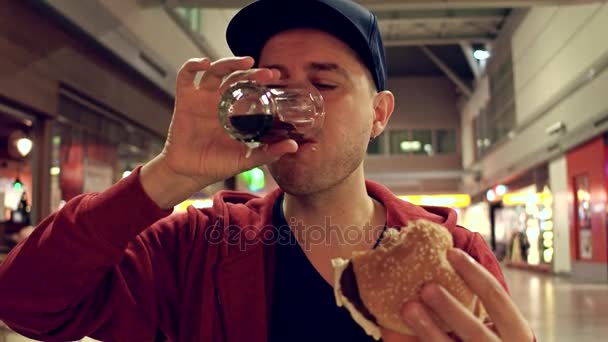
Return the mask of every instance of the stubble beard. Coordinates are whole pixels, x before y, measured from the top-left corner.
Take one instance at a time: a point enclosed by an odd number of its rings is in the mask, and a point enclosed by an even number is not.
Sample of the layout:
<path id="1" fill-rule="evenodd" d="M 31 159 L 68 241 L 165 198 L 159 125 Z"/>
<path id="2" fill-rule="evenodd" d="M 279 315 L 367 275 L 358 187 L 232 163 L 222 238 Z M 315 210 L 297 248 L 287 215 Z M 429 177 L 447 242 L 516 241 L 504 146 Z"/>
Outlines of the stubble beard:
<path id="1" fill-rule="evenodd" d="M 352 174 L 361 164 L 366 151 L 358 151 L 354 144 L 346 144 L 342 146 L 350 146 L 349 150 L 337 151 L 337 156 L 331 160 L 321 162 L 320 165 L 299 161 L 296 159 L 282 159 L 269 165 L 270 172 L 274 179 L 282 190 L 291 195 L 298 196 L 307 196 L 326 191 L 339 184 Z"/>

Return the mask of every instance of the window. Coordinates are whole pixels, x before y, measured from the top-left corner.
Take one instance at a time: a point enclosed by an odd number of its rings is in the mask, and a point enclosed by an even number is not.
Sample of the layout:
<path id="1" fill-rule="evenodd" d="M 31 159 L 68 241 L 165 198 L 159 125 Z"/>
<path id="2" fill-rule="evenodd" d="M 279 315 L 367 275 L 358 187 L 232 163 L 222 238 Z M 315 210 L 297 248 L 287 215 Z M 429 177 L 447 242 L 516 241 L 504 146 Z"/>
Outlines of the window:
<path id="1" fill-rule="evenodd" d="M 476 160 L 480 160 L 485 154 L 487 150 L 491 147 L 493 143 L 492 136 L 490 133 L 489 123 L 487 122 L 488 118 L 487 112 L 486 108 L 481 109 L 479 114 L 474 121 L 475 137 L 475 150 Z"/>
<path id="2" fill-rule="evenodd" d="M 412 130 L 412 140 L 411 142 L 412 146 L 411 153 L 419 155 L 427 155 L 431 156 L 434 155 L 434 149 L 432 139 L 432 130 Z"/>
<path id="3" fill-rule="evenodd" d="M 200 33 L 201 29 L 201 10 L 198 8 L 192 8 L 178 7 L 173 10 L 181 19 L 190 31 L 194 33 Z"/>
<path id="4" fill-rule="evenodd" d="M 53 121 L 51 154 L 52 158 L 51 181 L 51 211 L 57 210 L 61 205 L 62 201 L 66 201 L 84 192 L 102 191 L 121 178 L 128 171 L 152 158 L 162 150 L 164 139 L 142 127 L 132 125 L 119 113 L 114 112 L 67 89 L 62 88 L 59 100 L 60 120 Z"/>
<path id="5" fill-rule="evenodd" d="M 496 141 L 501 141 L 503 138 L 508 136 L 510 132 L 514 129 L 516 125 L 515 112 L 515 103 L 513 102 L 505 108 L 501 115 L 494 119 L 493 130 L 491 133 L 495 140 Z"/>
<path id="6" fill-rule="evenodd" d="M 490 86 L 490 98 L 486 107 L 481 110 L 477 119 L 475 127 L 476 133 L 476 139 L 475 143 L 476 151 L 476 158 L 480 159 L 496 144 L 505 140 L 516 127 L 516 111 L 514 91 L 513 63 L 510 51 L 505 51 L 502 57 L 491 61 L 488 67 L 488 71 Z"/>
<path id="7" fill-rule="evenodd" d="M 436 150 L 438 154 L 448 154 L 456 152 L 456 135 L 455 130 L 451 129 L 441 129 L 436 131 L 437 141 L 437 145 Z"/>
<path id="8" fill-rule="evenodd" d="M 414 147 L 410 139 L 410 132 L 406 130 L 396 130 L 390 132 L 390 154 L 409 154 Z"/>
<path id="9" fill-rule="evenodd" d="M 385 138 L 379 137 L 368 145 L 368 155 L 375 155 L 388 154 L 393 155 L 410 155 L 433 156 L 440 154 L 454 154 L 458 152 L 458 147 L 457 138 L 458 140 L 457 130 L 453 128 L 444 128 L 442 129 L 416 129 L 410 130 L 406 129 L 398 130 L 389 130 Z"/>
<path id="10" fill-rule="evenodd" d="M 384 153 L 383 148 L 384 135 L 380 135 L 374 139 L 369 142 L 367 152 L 368 155 L 380 155 Z"/>

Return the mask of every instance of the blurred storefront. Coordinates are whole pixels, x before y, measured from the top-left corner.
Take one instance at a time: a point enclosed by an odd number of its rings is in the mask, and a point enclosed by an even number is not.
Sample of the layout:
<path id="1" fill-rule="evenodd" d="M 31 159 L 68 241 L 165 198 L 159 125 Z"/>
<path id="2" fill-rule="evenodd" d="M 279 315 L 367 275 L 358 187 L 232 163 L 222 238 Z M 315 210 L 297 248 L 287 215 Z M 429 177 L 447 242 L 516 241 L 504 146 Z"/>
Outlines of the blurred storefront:
<path id="1" fill-rule="evenodd" d="M 498 241 L 500 236 L 501 243 L 506 246 L 506 260 L 509 265 L 524 267 L 531 266 L 538 270 L 550 272 L 554 253 L 553 211 L 552 207 L 553 199 L 550 189 L 546 186 L 540 193 L 534 186 L 526 189 L 521 189 L 517 192 L 506 194 L 502 199 L 502 206 L 494 209 L 494 230 Z"/>
<path id="2" fill-rule="evenodd" d="M 457 224 L 463 226 L 472 231 L 481 233 L 483 236 L 485 228 L 484 225 L 472 221 L 474 212 L 471 209 L 471 197 L 467 194 L 418 194 L 398 195 L 398 198 L 416 205 L 431 207 L 447 207 L 453 209 L 457 215 Z"/>
<path id="3" fill-rule="evenodd" d="M 491 225 L 490 214 L 489 216 L 490 211 L 488 203 L 484 201 L 476 201 L 476 202 L 467 207 L 462 209 L 462 213 L 459 216 L 459 224 L 472 231 L 479 233 L 489 245 L 491 245 L 492 237 Z"/>
<path id="4" fill-rule="evenodd" d="M 608 132 L 602 136 L 597 137 L 569 151 L 566 155 L 568 190 L 569 194 L 570 230 L 572 273 L 573 277 L 579 279 L 608 282 L 608 234 L 607 230 L 608 218 L 607 200 L 608 186 Z"/>
<path id="5" fill-rule="evenodd" d="M 487 190 L 485 195 L 492 229 L 490 243 L 498 259 L 511 266 L 558 274 L 566 274 L 577 280 L 607 282 L 608 275 L 608 132 L 577 145 L 546 164 L 540 165 Z M 466 214 L 472 209 L 468 208 Z"/>
<path id="6" fill-rule="evenodd" d="M 84 192 L 101 191 L 121 179 L 123 175 L 160 152 L 173 109 L 173 96 L 147 80 L 77 27 L 39 3 L 26 1 L 12 1 L 3 4 L 0 13 L 0 112 L 0 256 L 20 238 L 19 232 L 26 226 L 35 225 L 68 200 Z"/>
<path id="7" fill-rule="evenodd" d="M 187 211 L 190 206 L 199 209 L 212 207 L 213 203 L 213 197 L 218 191 L 227 190 L 245 192 L 261 197 L 278 188 L 278 186 L 270 174 L 268 167 L 264 166 L 257 167 L 241 173 L 224 181 L 213 184 L 203 189 L 178 205 L 174 209 L 174 214 Z"/>
<path id="8" fill-rule="evenodd" d="M 552 272 L 554 253 L 553 195 L 549 187 L 548 169 L 546 164 L 530 170 L 512 179 L 508 182 L 494 186 L 486 192 L 486 198 L 491 229 L 490 245 L 498 259 L 510 266 L 529 269 L 542 272 Z"/>
<path id="9" fill-rule="evenodd" d="M 0 103 L 0 253 L 5 252 L 16 243 L 20 231 L 31 224 L 32 219 L 31 205 L 37 184 L 33 183 L 37 175 L 35 159 L 41 155 L 35 152 L 40 144 L 35 137 L 36 117 L 6 104 Z"/>
<path id="10" fill-rule="evenodd" d="M 252 193 L 257 195 L 262 196 L 278 188 L 278 186 L 270 174 L 267 166 L 260 166 L 262 167 L 257 167 L 237 175 L 234 180 L 234 189 L 238 191 L 243 191 Z"/>
<path id="11" fill-rule="evenodd" d="M 131 172 L 133 168 L 151 159 L 162 150 L 163 138 L 125 120 L 118 114 L 63 88 L 60 99 L 60 115 L 52 124 L 52 159 L 50 171 L 51 179 L 51 211 L 59 209 L 63 203 L 82 193 L 97 192 L 105 190 L 114 183 Z"/>

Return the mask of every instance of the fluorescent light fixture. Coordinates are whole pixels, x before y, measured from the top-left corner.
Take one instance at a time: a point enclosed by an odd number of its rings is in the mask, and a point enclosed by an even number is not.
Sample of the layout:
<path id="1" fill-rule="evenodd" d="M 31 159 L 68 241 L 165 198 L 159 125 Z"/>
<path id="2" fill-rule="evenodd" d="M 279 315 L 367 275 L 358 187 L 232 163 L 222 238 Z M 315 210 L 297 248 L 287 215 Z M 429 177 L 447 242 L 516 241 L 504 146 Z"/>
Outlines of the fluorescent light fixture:
<path id="1" fill-rule="evenodd" d="M 50 175 L 54 176 L 58 176 L 60 173 L 60 167 L 55 166 L 50 168 Z"/>
<path id="2" fill-rule="evenodd" d="M 414 151 L 419 151 L 422 149 L 422 145 L 420 141 L 402 141 L 400 144 L 400 149 L 405 152 Z"/>
<path id="3" fill-rule="evenodd" d="M 481 50 L 475 50 L 473 54 L 474 58 L 481 61 L 483 60 L 487 60 L 491 55 L 489 51 L 479 49 Z"/>

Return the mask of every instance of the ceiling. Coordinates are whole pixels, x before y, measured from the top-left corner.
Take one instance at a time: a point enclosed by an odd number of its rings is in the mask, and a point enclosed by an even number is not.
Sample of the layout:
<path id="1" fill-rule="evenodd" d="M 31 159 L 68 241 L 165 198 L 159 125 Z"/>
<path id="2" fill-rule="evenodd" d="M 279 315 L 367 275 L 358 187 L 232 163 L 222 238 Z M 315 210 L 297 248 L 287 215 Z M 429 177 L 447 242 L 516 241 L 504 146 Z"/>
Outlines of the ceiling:
<path id="1" fill-rule="evenodd" d="M 495 38 L 505 18 L 509 14 L 510 8 L 481 8 L 458 9 L 399 10 L 383 9 L 374 11 L 379 20 L 380 28 L 388 45 L 430 45 L 457 44 L 461 41 L 485 43 Z"/>
<path id="2" fill-rule="evenodd" d="M 550 5 L 576 3 L 577 4 L 595 2 L 594 0 L 355 0 L 373 10 L 382 10 L 389 9 L 393 10 L 406 9 L 432 9 L 477 8 L 482 7 L 486 8 L 507 7 L 527 7 L 543 5 Z M 141 5 L 152 4 L 156 4 L 161 1 L 169 6 L 180 6 L 218 8 L 240 8 L 253 0 L 137 0 Z"/>
<path id="3" fill-rule="evenodd" d="M 472 88 L 472 82 L 481 71 L 480 63 L 474 59 L 472 53 L 475 48 L 490 48 L 492 42 L 497 36 L 504 24 L 512 9 L 508 7 L 498 7 L 486 8 L 427 9 L 383 9 L 375 10 L 386 47 L 389 77 L 393 76 L 436 76 L 445 75 L 454 81 L 461 91 L 466 92 Z"/>
<path id="4" fill-rule="evenodd" d="M 356 0 L 370 9 L 377 15 L 386 47 L 389 77 L 414 76 L 447 76 L 454 84 L 461 94 L 471 95 L 473 82 L 482 72 L 483 64 L 473 58 L 473 50 L 478 49 L 490 49 L 507 19 L 514 9 L 527 8 L 533 6 L 593 2 L 592 0 L 420 0 Z M 248 0 L 137 0 L 142 6 L 157 6 L 162 3 L 165 7 L 215 8 L 240 8 L 252 1 Z"/>
<path id="5" fill-rule="evenodd" d="M 386 50 L 389 75 L 394 77 L 409 76 L 441 76 L 445 74 L 418 47 L 387 47 Z M 469 82 L 474 79 L 473 73 L 459 45 L 438 45 L 427 47 L 463 79 Z"/>

